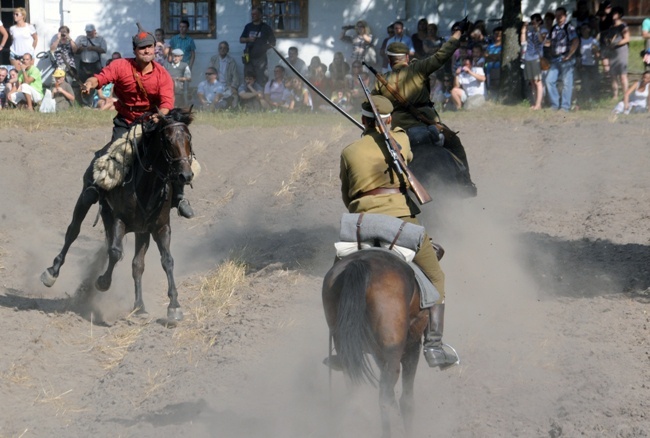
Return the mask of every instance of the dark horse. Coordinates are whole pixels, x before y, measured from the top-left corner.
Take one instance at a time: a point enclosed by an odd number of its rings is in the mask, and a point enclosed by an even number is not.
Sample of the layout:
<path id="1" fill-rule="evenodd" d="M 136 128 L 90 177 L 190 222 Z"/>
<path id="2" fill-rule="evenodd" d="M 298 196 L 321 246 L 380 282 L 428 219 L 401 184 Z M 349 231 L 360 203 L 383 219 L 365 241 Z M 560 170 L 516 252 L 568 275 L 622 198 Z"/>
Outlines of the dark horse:
<path id="1" fill-rule="evenodd" d="M 132 232 L 136 233 L 135 254 L 132 264 L 132 270 L 135 286 L 135 299 L 134 310 L 139 313 L 145 313 L 142 291 L 142 278 L 145 256 L 152 235 L 160 251 L 162 266 L 167 276 L 169 303 L 167 315 L 171 319 L 180 320 L 183 316 L 178 299 L 173 274 L 173 259 L 170 252 L 171 229 L 170 224 L 170 212 L 172 200 L 171 182 L 176 180 L 188 184 L 194 175 L 191 167 L 193 156 L 190 133 L 188 127 L 192 120 L 191 111 L 175 108 L 168 115 L 156 114 L 158 121 L 151 119 L 143 123 L 143 135 L 133 152 L 133 164 L 123 184 L 109 191 L 100 190 L 99 203 L 107 241 L 109 262 L 105 273 L 97 278 L 95 285 L 98 290 L 105 291 L 110 288 L 114 266 L 123 256 L 122 240 L 126 233 Z M 72 220 L 66 232 L 64 246 L 49 268 L 42 273 L 41 280 L 48 287 L 54 285 L 69 248 L 78 236 L 81 224 L 95 200 L 89 197 L 87 182 L 76 203 Z"/>
<path id="2" fill-rule="evenodd" d="M 422 336 L 428 321 L 428 309 L 420 309 L 420 293 L 414 273 L 407 263 L 385 250 L 369 249 L 353 253 L 335 264 L 326 275 L 323 282 L 322 297 L 325 315 L 336 350 L 338 360 L 344 372 L 354 384 L 368 381 L 373 384 L 377 381 L 365 352 L 373 356 L 380 370 L 379 387 L 379 400 L 382 428 L 382 437 L 391 437 L 390 413 L 397 408 L 394 387 L 400 375 L 400 362 L 402 367 L 402 394 L 399 405 L 406 431 L 410 433 L 414 404 L 413 386 L 420 353 Z"/>

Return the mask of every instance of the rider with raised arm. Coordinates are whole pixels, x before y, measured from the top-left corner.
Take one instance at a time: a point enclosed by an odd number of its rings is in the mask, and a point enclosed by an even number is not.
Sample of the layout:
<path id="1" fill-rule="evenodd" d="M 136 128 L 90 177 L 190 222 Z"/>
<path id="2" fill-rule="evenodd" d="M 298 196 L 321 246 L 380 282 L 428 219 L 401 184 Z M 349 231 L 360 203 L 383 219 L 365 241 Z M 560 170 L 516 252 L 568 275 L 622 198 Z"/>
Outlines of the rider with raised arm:
<path id="1" fill-rule="evenodd" d="M 392 114 L 393 126 L 403 128 L 407 133 L 412 147 L 416 154 L 418 147 L 432 146 L 443 147 L 456 156 L 466 166 L 468 185 L 473 186 L 469 179 L 469 166 L 464 148 L 456 136 L 453 141 L 446 141 L 436 125 L 439 121 L 430 99 L 429 76 L 444 66 L 459 46 L 460 39 L 469 24 L 464 20 L 453 25 L 451 38 L 437 51 L 427 58 L 410 62 L 409 47 L 399 42 L 392 43 L 387 47 L 386 52 L 391 69 L 385 76 L 386 83 L 377 80 L 372 94 L 382 95 L 390 100 L 394 106 L 394 110 Z M 395 94 L 399 95 L 400 99 Z"/>
<path id="2" fill-rule="evenodd" d="M 136 121 L 140 121 L 148 113 L 154 112 L 152 118 L 157 119 L 156 111 L 165 116 L 174 106 L 174 87 L 172 78 L 164 67 L 154 62 L 156 40 L 151 33 L 141 30 L 132 39 L 135 58 L 122 58 L 114 60 L 97 74 L 87 79 L 83 86 L 82 92 L 87 94 L 110 83 L 114 84 L 113 91 L 118 100 L 115 104 L 117 114 L 113 120 L 113 130 L 111 142 L 96 153 L 96 159 L 105 155 L 118 143 L 126 141 L 127 134 Z M 184 184 L 180 182 L 173 182 L 173 206 L 178 208 L 179 215 L 188 218 L 194 217 L 194 213 L 188 201 L 184 197 Z M 84 182 L 88 187 L 84 195 L 89 202 L 94 203 L 98 200 L 97 186 L 104 188 L 98 181 L 97 167 L 93 162 L 84 175 Z M 104 171 L 102 178 L 107 177 Z"/>

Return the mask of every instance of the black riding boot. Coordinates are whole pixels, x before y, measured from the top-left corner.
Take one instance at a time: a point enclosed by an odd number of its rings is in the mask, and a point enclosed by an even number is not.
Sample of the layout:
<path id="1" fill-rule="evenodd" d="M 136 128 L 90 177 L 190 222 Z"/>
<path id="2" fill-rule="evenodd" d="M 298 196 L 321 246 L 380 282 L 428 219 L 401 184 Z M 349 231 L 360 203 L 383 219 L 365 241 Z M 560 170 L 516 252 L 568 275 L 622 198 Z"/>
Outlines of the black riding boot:
<path id="1" fill-rule="evenodd" d="M 453 348 L 442 343 L 442 337 L 444 326 L 444 303 L 442 304 L 436 304 L 430 308 L 429 323 L 423 346 L 423 353 L 430 367 L 438 367 L 442 370 L 460 363 L 460 359 Z"/>
<path id="2" fill-rule="evenodd" d="M 185 184 L 181 182 L 173 182 L 172 185 L 172 207 L 177 207 L 179 215 L 186 218 L 190 218 L 194 217 L 194 213 L 192 208 L 188 200 L 184 196 L 184 188 Z"/>

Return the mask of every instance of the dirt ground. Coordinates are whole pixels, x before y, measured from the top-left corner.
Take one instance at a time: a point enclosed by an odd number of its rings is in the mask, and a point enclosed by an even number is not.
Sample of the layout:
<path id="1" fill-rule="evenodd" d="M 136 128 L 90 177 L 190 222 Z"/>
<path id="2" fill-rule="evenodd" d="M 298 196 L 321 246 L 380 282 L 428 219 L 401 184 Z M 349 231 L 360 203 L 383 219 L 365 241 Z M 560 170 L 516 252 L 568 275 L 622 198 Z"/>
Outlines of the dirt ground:
<path id="1" fill-rule="evenodd" d="M 130 271 L 134 237 L 126 238 L 126 255 L 117 267 L 112 288 L 103 294 L 87 290 L 101 268 L 102 226 L 91 227 L 97 209 L 92 209 L 54 287 L 47 289 L 38 278 L 59 251 L 80 185 L 80 178 L 94 150 L 108 139 L 110 127 L 88 131 L 80 128 L 0 132 L 0 337 L 0 437 L 316 437 L 370 437 L 379 435 L 377 392 L 370 386 L 349 392 L 340 374 L 333 374 L 331 386 L 322 360 L 327 354 L 327 332 L 320 301 L 320 283 L 331 263 L 342 206 L 339 193 L 338 158 L 341 148 L 357 138 L 360 131 L 343 119 L 322 126 L 220 129 L 203 124 L 192 125 L 193 144 L 204 171 L 188 193 L 197 216 L 193 221 L 172 217 L 175 272 L 186 320 L 173 328 L 160 323 L 167 306 L 166 283 L 155 246 L 149 250 L 143 288 L 150 319 L 132 318 L 133 288 Z M 610 120 L 606 115 L 523 114 L 501 121 L 489 110 L 458 114 L 446 120 L 460 135 L 467 149 L 480 196 L 465 200 L 440 200 L 421 215 L 430 232 L 447 250 L 442 266 L 447 276 L 447 322 L 445 338 L 461 354 L 461 365 L 445 372 L 429 369 L 422 359 L 416 378 L 415 437 L 650 437 L 650 297 L 649 120 L 647 115 Z M 192 311 L 202 277 L 229 258 L 246 262 L 247 282 L 235 291 L 227 308 L 200 323 Z"/>

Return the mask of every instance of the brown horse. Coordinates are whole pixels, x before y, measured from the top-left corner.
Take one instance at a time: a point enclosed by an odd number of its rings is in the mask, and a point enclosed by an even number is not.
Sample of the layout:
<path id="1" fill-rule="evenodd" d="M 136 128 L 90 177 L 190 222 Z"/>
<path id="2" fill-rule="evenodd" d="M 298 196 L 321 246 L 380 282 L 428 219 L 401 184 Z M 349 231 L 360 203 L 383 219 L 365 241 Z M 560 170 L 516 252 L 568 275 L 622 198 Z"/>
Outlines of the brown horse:
<path id="1" fill-rule="evenodd" d="M 135 311 L 142 314 L 146 313 L 142 296 L 142 278 L 145 255 L 152 236 L 158 247 L 163 268 L 167 276 L 169 303 L 167 315 L 171 319 L 180 320 L 183 316 L 177 297 L 177 291 L 173 275 L 173 259 L 170 252 L 171 229 L 170 224 L 170 212 L 172 200 L 172 181 L 190 183 L 194 175 L 191 167 L 193 156 L 190 133 L 188 127 L 192 120 L 191 111 L 175 108 L 167 115 L 157 114 L 158 121 L 149 120 L 143 124 L 144 135 L 133 150 L 134 161 L 124 183 L 109 191 L 99 190 L 99 199 L 108 249 L 108 266 L 104 274 L 98 277 L 94 286 L 102 292 L 110 288 L 113 270 L 123 253 L 122 241 L 125 234 L 132 232 L 136 233 L 135 246 L 135 255 L 132 262 L 132 270 L 135 286 Z M 78 236 L 81 225 L 90 208 L 96 201 L 97 188 L 89 187 L 87 180 L 75 206 L 72 221 L 67 229 L 64 246 L 49 268 L 41 276 L 42 282 L 49 287 L 56 281 L 70 246 Z"/>
<path id="2" fill-rule="evenodd" d="M 373 356 L 380 371 L 379 384 L 379 400 L 383 438 L 391 437 L 390 413 L 397 408 L 394 387 L 400 375 L 400 362 L 402 369 L 402 394 L 399 404 L 406 432 L 410 434 L 414 404 L 413 386 L 421 348 L 421 340 L 428 321 L 428 310 L 420 308 L 420 293 L 414 273 L 407 263 L 388 251 L 377 249 L 369 249 L 353 253 L 334 265 L 326 275 L 323 282 L 322 297 L 325 315 L 337 353 L 337 361 L 352 383 L 370 382 L 374 385 L 377 381 L 365 352 Z"/>

